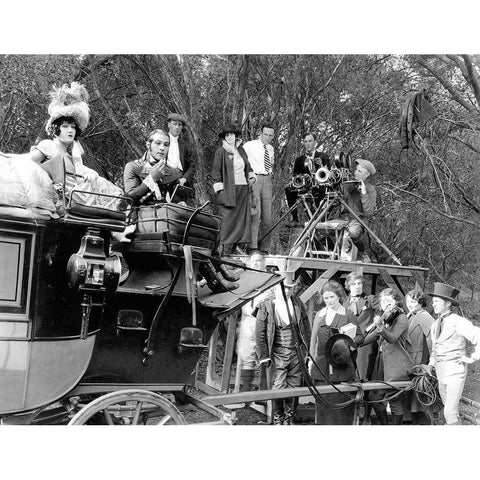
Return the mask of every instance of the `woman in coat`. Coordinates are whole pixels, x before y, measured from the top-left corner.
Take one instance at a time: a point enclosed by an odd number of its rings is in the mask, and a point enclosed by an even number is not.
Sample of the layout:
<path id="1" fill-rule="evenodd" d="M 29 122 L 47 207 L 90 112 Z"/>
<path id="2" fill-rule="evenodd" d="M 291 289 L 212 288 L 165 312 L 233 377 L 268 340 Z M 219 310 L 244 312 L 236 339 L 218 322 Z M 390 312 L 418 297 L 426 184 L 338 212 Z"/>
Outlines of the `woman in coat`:
<path id="1" fill-rule="evenodd" d="M 413 289 L 407 293 L 405 299 L 407 308 L 409 312 L 407 316 L 409 323 L 408 332 L 410 343 L 408 350 L 412 358 L 415 365 L 428 364 L 430 356 L 432 342 L 430 332 L 434 319 L 425 309 L 427 305 L 427 297 L 425 293 L 419 289 Z M 428 419 L 420 403 L 418 402 L 415 394 L 411 391 L 410 395 L 411 399 L 410 407 L 412 424 L 428 424 L 432 423 Z"/>
<path id="2" fill-rule="evenodd" d="M 316 384 L 327 384 L 327 379 L 333 383 L 356 381 L 355 368 L 352 362 L 343 370 L 334 369 L 328 362 L 325 350 L 326 343 L 331 336 L 340 332 L 341 328 L 349 324 L 357 325 L 354 341 L 358 345 L 363 342 L 363 337 L 356 318 L 353 313 L 342 305 L 346 295 L 344 290 L 340 284 L 334 281 L 329 281 L 324 286 L 321 293 L 326 306 L 317 313 L 314 319 L 310 344 L 310 354 L 316 362 L 310 364 L 310 373 Z M 354 404 L 339 410 L 326 408 L 317 402 L 316 409 L 315 423 L 335 425 L 352 424 L 354 415 Z M 326 400 L 331 403 L 342 403 L 349 399 L 344 393 L 334 393 L 326 395 Z"/>
<path id="3" fill-rule="evenodd" d="M 234 123 L 225 126 L 219 135 L 222 144 L 215 153 L 212 174 L 214 183 L 213 187 L 216 194 L 219 211 L 222 221 L 220 236 L 220 242 L 223 254 L 230 254 L 242 244 L 248 244 L 251 240 L 251 218 L 248 185 L 254 183 L 256 179 L 247 157 L 246 153 L 241 145 L 241 131 Z"/>
<path id="4" fill-rule="evenodd" d="M 364 345 L 377 341 L 379 345 L 379 354 L 377 358 L 371 380 L 379 380 L 388 382 L 393 381 L 409 380 L 408 374 L 414 365 L 408 350 L 409 346 L 408 329 L 408 320 L 401 306 L 402 300 L 398 292 L 390 287 L 380 293 L 380 305 L 383 312 L 382 316 L 374 316 L 374 326 L 365 339 Z M 408 409 L 408 395 L 404 393 L 388 401 L 391 409 L 393 424 L 398 425 L 402 424 L 404 414 Z M 373 405 L 379 424 L 384 425 L 388 424 L 386 409 L 387 401 L 374 403 Z M 385 390 L 371 392 L 370 400 L 381 400 L 388 394 Z"/>

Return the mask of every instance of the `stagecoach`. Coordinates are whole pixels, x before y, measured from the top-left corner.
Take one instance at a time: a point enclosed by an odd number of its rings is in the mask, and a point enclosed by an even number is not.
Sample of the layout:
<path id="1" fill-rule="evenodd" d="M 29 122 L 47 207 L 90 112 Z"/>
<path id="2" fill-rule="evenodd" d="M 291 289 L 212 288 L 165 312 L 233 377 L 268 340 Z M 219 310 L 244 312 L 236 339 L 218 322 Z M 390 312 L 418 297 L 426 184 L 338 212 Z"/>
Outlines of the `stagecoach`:
<path id="1" fill-rule="evenodd" d="M 134 234 L 130 243 L 115 242 L 112 233 L 123 231 L 127 220 L 125 212 L 81 204 L 73 194 L 63 217 L 56 219 L 46 218 L 24 208 L 0 206 L 0 416 L 2 423 L 97 423 L 120 424 L 155 423 L 186 423 L 177 405 L 191 402 L 211 415 L 212 423 L 231 423 L 233 416 L 190 395 L 185 387 L 194 383 L 196 365 L 213 331 L 223 319 L 254 297 L 282 280 L 279 274 L 255 271 L 233 264 L 240 276 L 238 289 L 216 294 L 206 285 L 199 287 L 196 282 L 199 264 L 209 258 L 218 238 L 219 218 L 204 212 L 204 206 L 197 209 L 166 203 L 152 218 L 153 228 Z M 119 252 L 129 267 L 129 276 L 121 283 L 122 259 L 114 252 Z M 119 202 L 127 206 L 129 199 L 119 198 Z"/>

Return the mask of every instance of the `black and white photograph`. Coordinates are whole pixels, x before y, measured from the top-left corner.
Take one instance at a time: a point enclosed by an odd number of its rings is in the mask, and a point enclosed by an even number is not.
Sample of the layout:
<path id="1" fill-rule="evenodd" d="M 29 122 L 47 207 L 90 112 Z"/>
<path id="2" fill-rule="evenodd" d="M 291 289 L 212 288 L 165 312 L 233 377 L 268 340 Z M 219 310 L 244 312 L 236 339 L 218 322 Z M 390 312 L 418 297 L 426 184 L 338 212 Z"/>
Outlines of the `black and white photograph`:
<path id="1" fill-rule="evenodd" d="M 290 32 L 295 42 L 274 31 L 277 25 L 286 33 L 288 21 L 253 3 L 239 4 L 240 19 L 220 2 L 212 2 L 208 22 L 195 21 L 184 28 L 173 25 L 189 2 L 164 8 L 146 1 L 130 6 L 116 26 L 110 2 L 96 8 L 89 2 L 82 4 L 45 4 L 42 9 L 62 9 L 52 17 L 29 18 L 21 45 L 12 40 L 21 32 L 10 27 L 0 51 L 0 438 L 3 444 L 23 442 L 23 436 L 74 445 L 78 458 L 64 445 L 63 470 L 89 457 L 87 445 L 110 444 L 105 456 L 127 464 L 142 463 L 156 474 L 141 453 L 143 443 L 151 454 L 157 441 L 171 453 L 177 465 L 169 474 L 218 477 L 217 467 L 265 475 L 270 467 L 258 458 L 263 450 L 281 479 L 300 474 L 335 474 L 336 467 L 365 470 L 389 447 L 417 457 L 428 451 L 420 468 L 428 472 L 435 446 L 473 457 L 471 432 L 480 419 L 480 45 L 419 40 L 433 21 L 424 14 L 401 15 L 409 34 L 395 23 L 395 9 L 386 17 L 367 16 L 368 25 L 351 24 L 369 31 L 368 42 L 356 44 L 357 35 L 339 21 L 323 35 L 321 15 L 301 2 Z M 446 471 L 435 465 L 445 477 L 475 473 L 465 466 Z M 387 463 L 381 468 L 408 469 L 408 459 Z M 333 451 L 331 460 L 314 446 L 317 438 Z M 98 451 L 95 460 L 108 476 L 108 464 Z M 377 37 L 370 28 L 377 20 L 381 26 Z M 156 22 L 169 24 L 164 36 Z M 404 45 L 396 36 L 414 36 Z"/>

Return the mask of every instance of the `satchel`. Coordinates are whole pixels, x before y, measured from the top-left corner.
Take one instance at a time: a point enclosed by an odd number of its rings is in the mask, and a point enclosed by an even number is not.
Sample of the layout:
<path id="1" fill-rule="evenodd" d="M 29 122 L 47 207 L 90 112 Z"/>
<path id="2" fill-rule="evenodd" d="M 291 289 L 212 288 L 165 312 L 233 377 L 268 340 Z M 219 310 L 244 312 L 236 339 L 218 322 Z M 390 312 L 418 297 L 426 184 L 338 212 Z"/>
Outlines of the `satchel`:
<path id="1" fill-rule="evenodd" d="M 255 215 L 258 214 L 258 210 L 257 201 L 252 188 L 250 185 L 249 187 L 250 207 L 250 211 L 251 215 Z"/>

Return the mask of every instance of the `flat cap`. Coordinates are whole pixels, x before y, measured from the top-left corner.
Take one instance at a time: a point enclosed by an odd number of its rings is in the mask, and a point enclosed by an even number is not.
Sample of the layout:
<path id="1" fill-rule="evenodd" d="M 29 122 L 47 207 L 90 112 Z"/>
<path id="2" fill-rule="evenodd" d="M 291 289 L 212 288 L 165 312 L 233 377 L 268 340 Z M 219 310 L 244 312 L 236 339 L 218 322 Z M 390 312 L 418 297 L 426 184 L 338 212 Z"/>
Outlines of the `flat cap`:
<path id="1" fill-rule="evenodd" d="M 370 175 L 374 175 L 376 172 L 375 166 L 370 161 L 363 159 L 355 159 L 355 162 L 367 169 Z"/>
<path id="2" fill-rule="evenodd" d="M 186 118 L 184 116 L 177 113 L 172 113 L 169 113 L 167 118 L 167 122 L 173 120 L 181 122 L 184 126 L 187 124 Z"/>

